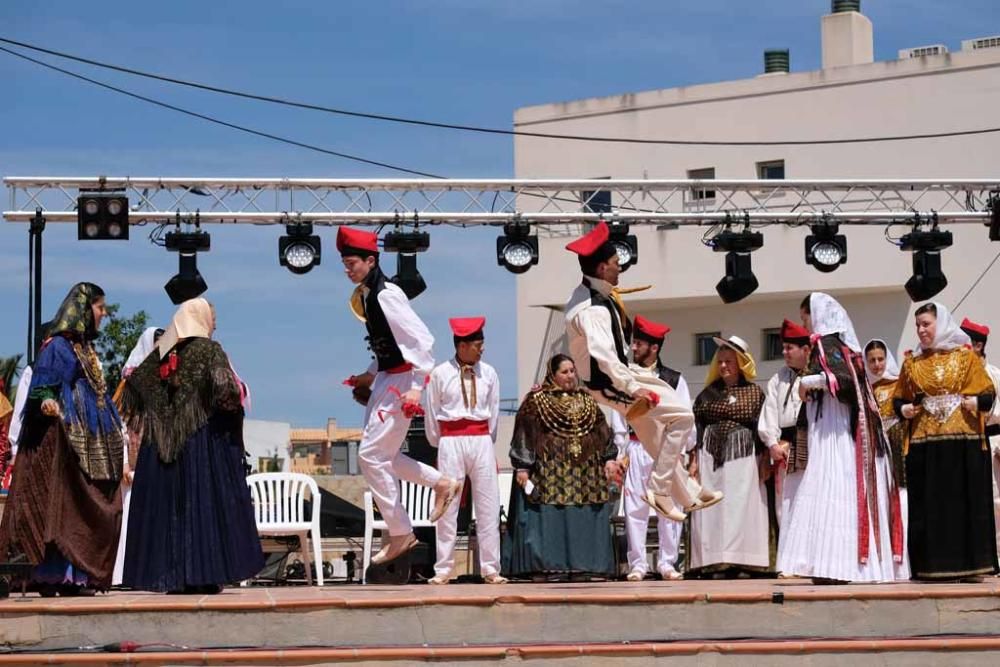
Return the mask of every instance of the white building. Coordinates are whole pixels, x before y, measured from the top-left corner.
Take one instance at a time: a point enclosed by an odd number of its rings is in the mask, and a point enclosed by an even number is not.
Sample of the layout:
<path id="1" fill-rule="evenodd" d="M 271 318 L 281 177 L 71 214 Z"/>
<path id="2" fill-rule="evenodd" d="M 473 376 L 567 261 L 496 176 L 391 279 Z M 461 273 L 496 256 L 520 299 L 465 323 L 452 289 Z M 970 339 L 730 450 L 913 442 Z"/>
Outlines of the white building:
<path id="1" fill-rule="evenodd" d="M 284 422 L 278 422 L 250 419 L 245 419 L 243 428 L 244 446 L 248 456 L 248 462 L 252 468 L 252 473 L 290 470 L 288 453 L 291 431 L 291 424 Z"/>
<path id="2" fill-rule="evenodd" d="M 769 73 L 750 79 L 526 107 L 515 111 L 514 123 L 517 130 L 579 135 L 697 140 L 782 141 L 911 135 L 996 127 L 1000 105 L 1000 38 L 971 39 L 954 53 L 941 46 L 903 52 L 900 60 L 873 63 L 872 22 L 856 11 L 838 11 L 822 18 L 823 70 L 798 73 Z M 764 380 L 782 364 L 763 351 L 768 331 L 779 327 L 783 318 L 797 319 L 800 300 L 812 289 L 836 294 L 852 314 L 860 338 L 882 337 L 903 351 L 915 345 L 910 301 L 902 286 L 911 274 L 911 255 L 886 242 L 883 227 L 846 227 L 849 261 L 833 273 L 821 273 L 804 263 L 804 229 L 770 226 L 764 229 L 764 247 L 751 255 L 760 287 L 749 299 L 724 306 L 713 289 L 723 274 L 723 256 L 702 246 L 703 228 L 660 229 L 632 227 L 639 240 L 639 263 L 622 276 L 622 286 L 653 284 L 653 289 L 626 301 L 631 311 L 671 325 L 663 359 L 686 374 L 694 392 L 701 388 L 706 370 L 698 356 L 699 333 L 738 334 L 751 344 Z M 745 178 L 1000 178 L 1000 132 L 978 135 L 893 142 L 770 146 L 685 146 L 567 141 L 518 136 L 515 142 L 516 178 Z M 566 236 L 540 238 L 540 263 L 517 279 L 519 388 L 522 395 L 541 377 L 545 360 L 562 346 L 562 305 L 580 278 L 575 256 L 565 251 Z M 943 267 L 950 285 L 935 298 L 953 309 L 1000 252 L 1000 244 L 989 244 L 986 229 L 977 225 L 955 225 L 953 247 L 943 252 Z M 1000 333 L 1000 313 L 996 297 L 1000 275 L 999 261 L 967 296 L 955 313 L 988 323 Z M 689 193 L 688 206 L 704 206 L 706 193 Z M 944 202 L 921 201 L 922 209 L 943 209 Z M 794 202 L 777 201 L 773 209 L 788 211 Z M 871 198 L 859 191 L 856 204 L 863 208 Z M 835 1 L 838 9 L 858 4 Z"/>

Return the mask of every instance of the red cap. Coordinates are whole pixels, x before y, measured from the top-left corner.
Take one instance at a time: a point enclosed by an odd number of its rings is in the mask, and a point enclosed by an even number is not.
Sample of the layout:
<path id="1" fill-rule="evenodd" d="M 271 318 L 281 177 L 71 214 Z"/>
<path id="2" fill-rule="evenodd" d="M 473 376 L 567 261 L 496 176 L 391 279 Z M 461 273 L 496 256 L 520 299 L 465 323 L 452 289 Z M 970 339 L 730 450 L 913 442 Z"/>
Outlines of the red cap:
<path id="1" fill-rule="evenodd" d="M 566 249 L 583 257 L 589 257 L 600 249 L 609 240 L 609 229 L 606 222 L 602 221 L 589 232 L 583 236 L 566 245 Z"/>
<path id="2" fill-rule="evenodd" d="M 965 317 L 960 326 L 962 330 L 966 332 L 969 336 L 975 340 L 986 341 L 989 335 L 990 331 L 988 326 L 974 322 Z"/>
<path id="3" fill-rule="evenodd" d="M 350 254 L 350 250 L 361 251 L 368 253 L 378 253 L 378 238 L 376 233 L 344 226 L 338 228 L 336 243 L 337 250 L 342 254 Z"/>
<path id="4" fill-rule="evenodd" d="M 810 332 L 802 326 L 787 319 L 782 322 L 781 333 L 781 339 L 785 342 L 798 343 L 802 344 L 809 341 L 810 336 Z"/>
<path id="5" fill-rule="evenodd" d="M 449 324 L 454 336 L 461 338 L 469 337 L 481 331 L 485 324 L 485 317 L 467 317 L 465 318 L 449 318 Z"/>
<path id="6" fill-rule="evenodd" d="M 662 341 L 671 330 L 670 326 L 654 322 L 645 318 L 640 315 L 636 315 L 634 321 L 636 334 L 640 334 L 646 338 L 655 341 Z"/>

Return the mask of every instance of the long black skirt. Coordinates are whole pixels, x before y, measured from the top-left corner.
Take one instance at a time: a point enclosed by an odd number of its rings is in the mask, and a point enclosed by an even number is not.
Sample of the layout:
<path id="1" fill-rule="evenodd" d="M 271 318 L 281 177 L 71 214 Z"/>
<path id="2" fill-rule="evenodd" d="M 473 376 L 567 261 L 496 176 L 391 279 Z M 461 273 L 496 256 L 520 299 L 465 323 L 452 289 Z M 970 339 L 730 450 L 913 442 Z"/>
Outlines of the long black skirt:
<path id="1" fill-rule="evenodd" d="M 168 464 L 161 461 L 154 445 L 147 444 L 139 451 L 131 499 L 122 584 L 133 589 L 155 591 L 180 591 L 188 587 L 235 583 L 252 577 L 262 569 L 264 561 L 243 466 L 243 447 L 236 421 L 226 417 L 216 417 L 190 437 L 177 461 Z"/>
<path id="2" fill-rule="evenodd" d="M 613 502 L 566 506 L 541 504 L 529 501 L 520 486 L 515 483 L 512 487 L 508 515 L 507 530 L 502 547 L 502 573 L 514 577 L 530 577 L 534 575 L 585 574 L 612 577 L 616 572 L 610 518 L 615 505 Z"/>
<path id="3" fill-rule="evenodd" d="M 984 451 L 978 440 L 940 440 L 911 445 L 906 461 L 909 514 L 909 553 L 911 570 L 914 579 L 949 579 L 990 574 L 998 572 L 992 488 L 992 473 L 990 451 Z"/>

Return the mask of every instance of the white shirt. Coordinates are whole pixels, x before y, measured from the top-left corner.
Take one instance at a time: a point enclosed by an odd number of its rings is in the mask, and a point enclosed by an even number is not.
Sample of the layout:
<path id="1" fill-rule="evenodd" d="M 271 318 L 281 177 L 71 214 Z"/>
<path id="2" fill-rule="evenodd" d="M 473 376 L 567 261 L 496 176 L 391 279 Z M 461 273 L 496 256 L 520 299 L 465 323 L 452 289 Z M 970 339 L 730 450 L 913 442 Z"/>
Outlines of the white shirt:
<path id="1" fill-rule="evenodd" d="M 463 401 L 462 382 L 459 363 L 454 358 L 437 366 L 431 374 L 426 393 L 425 431 L 429 442 L 432 446 L 437 447 L 441 436 L 439 422 L 464 419 L 488 422 L 491 438 L 495 441 L 499 414 L 500 392 L 498 375 L 493 367 L 481 361 L 472 366 L 476 385 L 476 396 L 475 407 L 467 407 Z M 466 393 L 471 406 L 471 378 L 467 375 L 464 379 Z"/>
<path id="2" fill-rule="evenodd" d="M 798 389 L 800 381 L 798 373 L 786 365 L 780 369 L 768 382 L 765 394 L 765 399 L 760 415 L 758 427 L 758 434 L 765 445 L 769 447 L 778 443 L 780 439 L 781 430 L 796 425 L 802 402 L 799 396 Z"/>
<path id="3" fill-rule="evenodd" d="M 407 297 L 397 285 L 387 282 L 383 290 L 379 292 L 377 298 L 398 347 L 405 361 L 413 366 L 413 380 L 412 389 L 423 389 L 427 379 L 434 367 L 433 348 L 434 339 L 427 327 L 413 310 Z M 373 361 L 369 367 L 368 372 L 373 374 L 377 372 L 377 361 Z M 366 286 L 364 292 L 366 297 L 369 291 Z"/>
<path id="4" fill-rule="evenodd" d="M 8 438 L 11 448 L 12 455 L 16 455 L 18 448 L 17 444 L 22 426 L 22 415 L 29 393 L 33 371 L 31 366 L 26 366 L 19 377 L 11 421 L 8 433 Z"/>
<path id="5" fill-rule="evenodd" d="M 625 418 L 617 411 L 612 411 L 610 422 L 614 437 L 614 442 L 618 450 L 619 459 L 623 454 L 629 438 L 629 430 Z M 679 379 L 676 391 L 680 400 L 686 405 L 690 407 L 692 403 L 688 384 L 682 375 Z M 643 375 L 659 377 L 656 366 L 646 368 L 633 363 L 628 366 L 636 375 Z M 696 429 L 691 429 L 688 441 L 685 445 L 685 451 L 690 451 L 697 445 L 697 438 Z"/>
<path id="6" fill-rule="evenodd" d="M 593 358 L 599 368 L 611 381 L 615 389 L 632 396 L 642 387 L 631 374 L 628 364 L 619 361 L 615 347 L 611 316 L 606 307 L 592 305 L 589 285 L 603 295 L 608 295 L 613 287 L 605 281 L 585 276 L 583 283 L 574 290 L 565 308 L 566 328 L 569 352 L 575 363 L 578 375 L 583 382 L 590 381 L 590 363 Z M 619 325 L 619 337 L 624 341 L 624 335 Z"/>

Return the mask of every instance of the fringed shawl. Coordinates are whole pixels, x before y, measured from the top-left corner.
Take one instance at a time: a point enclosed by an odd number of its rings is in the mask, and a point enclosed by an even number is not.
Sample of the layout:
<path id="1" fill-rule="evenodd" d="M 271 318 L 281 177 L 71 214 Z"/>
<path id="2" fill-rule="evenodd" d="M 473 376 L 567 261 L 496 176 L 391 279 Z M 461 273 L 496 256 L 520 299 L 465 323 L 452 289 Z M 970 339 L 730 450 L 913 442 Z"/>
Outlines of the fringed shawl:
<path id="1" fill-rule="evenodd" d="M 125 381 L 120 400 L 120 408 L 129 428 L 143 434 L 143 443 L 156 446 L 160 459 L 166 463 L 174 462 L 182 452 L 187 440 L 208 422 L 217 411 L 236 411 L 240 406 L 240 391 L 226 354 L 217 342 L 204 338 L 192 338 L 177 345 L 177 368 L 165 379 L 161 379 L 159 355 L 150 355 Z"/>
<path id="2" fill-rule="evenodd" d="M 758 422 L 765 398 L 764 393 L 757 384 L 744 381 L 733 387 L 727 387 L 722 380 L 717 380 L 698 395 L 693 408 L 698 434 L 698 444 L 713 456 L 715 470 L 723 466 L 725 462 L 754 455 L 762 446 L 757 431 Z"/>

